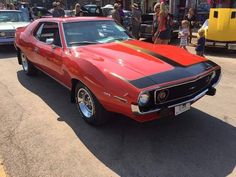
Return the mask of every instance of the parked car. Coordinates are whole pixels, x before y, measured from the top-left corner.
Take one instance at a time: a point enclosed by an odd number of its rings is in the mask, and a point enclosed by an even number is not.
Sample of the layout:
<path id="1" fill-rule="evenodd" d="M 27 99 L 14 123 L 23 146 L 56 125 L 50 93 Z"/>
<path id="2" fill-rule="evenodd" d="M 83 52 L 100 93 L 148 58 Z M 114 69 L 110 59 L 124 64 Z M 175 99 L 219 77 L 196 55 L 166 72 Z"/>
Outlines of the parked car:
<path id="1" fill-rule="evenodd" d="M 74 14 L 73 10 L 64 10 L 65 12 L 65 17 L 70 17 L 74 16 Z"/>
<path id="2" fill-rule="evenodd" d="M 150 13 L 146 14 L 143 14 L 142 17 L 142 21 L 140 27 L 140 38 L 142 38 L 151 39 L 152 37 L 152 29 L 153 17 L 154 13 Z M 171 35 L 172 33 L 172 38 L 176 38 L 178 37 L 179 27 L 179 23 L 178 21 L 173 19 L 172 24 L 172 30 Z M 169 14 L 169 17 L 170 15 L 172 19 L 173 17 L 173 15 Z"/>
<path id="3" fill-rule="evenodd" d="M 32 10 L 33 15 L 35 19 L 41 18 L 52 17 L 52 14 L 47 8 L 43 7 L 33 7 Z"/>
<path id="4" fill-rule="evenodd" d="M 236 27 L 236 8 L 211 8 L 210 11 L 209 19 L 207 19 L 201 28 L 205 29 L 206 45 L 206 46 L 217 47 L 222 47 L 222 46 L 226 48 L 236 50 L 236 33 L 235 35 Z"/>
<path id="5" fill-rule="evenodd" d="M 106 5 L 102 7 L 101 6 L 102 12 L 104 17 L 107 17 L 111 15 L 111 11 L 115 8 L 114 7 L 112 4 L 108 4 Z"/>
<path id="6" fill-rule="evenodd" d="M 123 10 L 124 14 L 123 25 L 127 30 L 130 30 L 131 28 L 131 20 L 132 12 L 127 10 Z M 103 16 L 108 17 L 112 17 L 111 13 L 114 8 L 114 6 L 110 4 L 108 4 L 100 9 L 102 9 Z"/>
<path id="7" fill-rule="evenodd" d="M 219 81 L 221 74 L 221 68 L 213 62 L 204 58 L 190 53 L 178 47 L 169 45 L 155 45 L 134 39 L 127 33 L 125 29 L 115 23 L 112 19 L 106 18 L 96 18 L 83 17 L 79 18 L 56 18 L 40 19 L 32 22 L 29 26 L 17 29 L 15 46 L 16 46 L 19 64 L 21 64 L 25 73 L 30 76 L 35 74 L 39 69 L 50 76 L 70 90 L 71 97 L 71 101 L 76 103 L 80 114 L 83 119 L 89 123 L 97 125 L 105 122 L 109 118 L 107 112 L 113 112 L 122 114 L 141 122 L 147 121 L 170 115 L 177 115 L 190 109 L 190 105 L 205 95 L 214 95 L 216 91 L 215 87 Z"/>
<path id="8" fill-rule="evenodd" d="M 83 10 L 83 15 L 86 16 L 103 16 L 101 7 L 95 4 L 85 4 L 87 5 L 83 5 L 81 8 L 82 12 Z"/>
<path id="9" fill-rule="evenodd" d="M 15 10 L 0 10 L 0 45 L 13 44 L 14 42 L 15 32 L 16 28 L 21 27 L 27 26 L 29 23 L 29 19 L 25 17 L 21 11 Z"/>

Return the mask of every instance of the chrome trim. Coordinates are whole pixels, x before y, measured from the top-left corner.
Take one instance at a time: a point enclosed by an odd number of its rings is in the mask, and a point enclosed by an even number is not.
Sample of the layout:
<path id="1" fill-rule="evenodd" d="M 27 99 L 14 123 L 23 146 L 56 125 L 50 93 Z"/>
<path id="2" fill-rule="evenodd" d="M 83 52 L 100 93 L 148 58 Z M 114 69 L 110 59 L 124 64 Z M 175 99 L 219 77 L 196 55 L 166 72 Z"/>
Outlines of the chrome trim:
<path id="1" fill-rule="evenodd" d="M 217 82 L 211 86 L 215 88 L 219 83 L 221 79 L 222 75 L 221 72 Z"/>
<path id="2" fill-rule="evenodd" d="M 161 108 L 159 108 L 152 110 L 144 112 L 141 112 L 138 105 L 135 105 L 131 104 L 131 110 L 134 114 L 139 115 L 143 115 L 151 113 L 157 112 L 161 110 Z M 179 105 L 188 103 L 192 103 L 196 101 L 202 97 L 207 93 L 208 89 L 206 89 L 206 90 L 202 92 L 193 98 L 185 101 L 183 102 L 178 103 L 170 106 L 168 106 L 168 108 L 172 108 Z"/>
<path id="3" fill-rule="evenodd" d="M 166 89 L 166 88 L 162 89 L 158 89 L 154 91 L 154 104 L 163 104 L 168 103 L 172 101 L 173 101 L 187 97 L 191 96 L 197 93 L 199 90 L 191 94 L 181 97 L 166 101 L 165 102 L 157 103 L 157 98 L 156 100 L 157 93 L 158 91 Z M 200 78 L 194 81 L 193 82 L 197 81 L 207 76 L 206 74 L 204 77 L 200 77 Z M 190 83 L 192 82 L 190 82 L 183 84 L 180 85 L 184 85 Z M 168 89 L 170 88 L 174 88 L 172 87 L 168 87 Z M 209 84 L 211 80 L 207 83 Z M 206 86 L 208 86 L 207 84 Z"/>
<path id="4" fill-rule="evenodd" d="M 135 105 L 131 104 L 131 110 L 134 114 L 139 115 L 143 115 L 156 112 L 160 111 L 162 109 L 157 108 L 159 109 L 152 110 L 145 112 L 141 112 L 138 105 Z"/>
<path id="5" fill-rule="evenodd" d="M 195 79 L 191 80 L 191 79 L 184 82 L 182 82 L 174 84 L 170 85 L 172 84 L 165 86 L 161 86 L 157 84 L 156 84 L 157 86 L 153 88 L 148 88 L 150 89 L 143 90 L 143 92 L 148 91 L 148 92 L 151 91 L 158 89 L 159 90 L 168 88 L 177 86 L 189 83 L 194 82 L 202 78 L 203 77 L 207 76 L 208 74 L 221 68 L 216 67 L 213 67 L 211 70 L 207 71 L 206 72 L 205 74 L 201 75 L 202 74 L 197 75 Z M 161 83 L 164 84 L 166 83 Z M 176 81 L 178 81 L 177 79 Z"/>
<path id="6" fill-rule="evenodd" d="M 120 101 L 124 103 L 127 103 L 127 100 L 123 98 L 116 96 L 112 96 L 115 98 Z"/>
<path id="7" fill-rule="evenodd" d="M 171 88 L 177 86 L 178 86 L 190 83 L 195 82 L 199 80 L 208 75 L 212 74 L 215 70 L 214 70 L 212 71 L 211 71 L 206 74 L 200 76 L 193 80 L 188 81 L 177 84 L 171 85 L 164 87 L 159 87 L 161 88 L 154 90 L 157 91 L 162 89 Z"/>
<path id="8" fill-rule="evenodd" d="M 190 102 L 194 102 L 202 97 L 207 93 L 209 89 L 208 89 L 204 91 L 198 95 L 191 99 L 183 102 L 181 102 L 167 107 L 170 108 L 180 105 L 185 104 Z"/>

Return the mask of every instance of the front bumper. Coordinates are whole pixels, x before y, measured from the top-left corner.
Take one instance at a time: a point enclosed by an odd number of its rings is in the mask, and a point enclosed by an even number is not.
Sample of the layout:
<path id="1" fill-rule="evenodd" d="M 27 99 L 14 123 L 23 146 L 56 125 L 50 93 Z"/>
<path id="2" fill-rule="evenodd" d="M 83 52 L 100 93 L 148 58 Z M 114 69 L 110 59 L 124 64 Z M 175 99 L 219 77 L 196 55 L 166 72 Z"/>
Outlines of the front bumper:
<path id="1" fill-rule="evenodd" d="M 154 113 L 160 113 L 164 110 L 169 110 L 177 106 L 182 105 L 188 103 L 192 104 L 193 103 L 197 101 L 197 100 L 201 98 L 205 95 L 207 95 L 211 96 L 215 95 L 216 91 L 215 87 L 217 86 L 221 79 L 221 74 L 220 74 L 217 81 L 211 86 L 205 89 L 205 90 L 200 93 L 199 93 L 193 97 L 189 98 L 187 98 L 176 103 L 176 102 L 172 104 L 165 107 L 156 108 L 151 110 L 145 111 L 141 111 L 139 105 L 133 104 L 131 104 L 131 110 L 134 115 L 139 116 L 143 116 Z"/>
<path id="2" fill-rule="evenodd" d="M 193 98 L 189 99 L 185 101 L 180 102 L 169 106 L 166 108 L 170 109 L 175 107 L 179 105 L 182 105 L 187 103 L 191 103 L 191 104 L 193 103 L 208 93 L 206 92 L 209 92 L 209 89 L 207 89 L 205 90 Z M 131 109 L 133 113 L 133 114 L 138 115 L 144 115 L 153 113 L 157 113 L 161 111 L 162 109 L 163 111 L 163 108 L 159 108 L 145 112 L 141 112 L 138 105 L 131 104 Z"/>
<path id="3" fill-rule="evenodd" d="M 225 48 L 231 50 L 236 50 L 236 42 L 219 41 L 206 40 L 206 44 L 204 44 L 208 47 L 216 47 Z"/>

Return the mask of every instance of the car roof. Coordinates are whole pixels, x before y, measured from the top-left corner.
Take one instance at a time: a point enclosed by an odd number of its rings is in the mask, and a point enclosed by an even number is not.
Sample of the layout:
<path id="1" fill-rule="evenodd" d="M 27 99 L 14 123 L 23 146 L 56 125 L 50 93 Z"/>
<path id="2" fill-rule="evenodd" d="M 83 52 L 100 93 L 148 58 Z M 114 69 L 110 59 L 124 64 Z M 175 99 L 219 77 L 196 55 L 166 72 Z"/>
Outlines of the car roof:
<path id="1" fill-rule="evenodd" d="M 44 18 L 40 19 L 40 21 L 57 22 L 72 22 L 87 21 L 102 21 L 106 20 L 109 21 L 113 21 L 113 19 L 112 18 L 102 17 L 65 17 L 61 18 Z"/>
<path id="2" fill-rule="evenodd" d="M 0 10 L 0 12 L 21 12 L 23 11 L 17 10 Z"/>
<path id="3" fill-rule="evenodd" d="M 82 6 L 86 7 L 84 6 L 91 7 L 97 7 L 99 5 L 93 4 L 86 4 Z"/>
<path id="4" fill-rule="evenodd" d="M 32 8 L 35 9 L 33 8 L 37 9 L 47 9 L 47 8 L 39 6 L 35 7 Z"/>

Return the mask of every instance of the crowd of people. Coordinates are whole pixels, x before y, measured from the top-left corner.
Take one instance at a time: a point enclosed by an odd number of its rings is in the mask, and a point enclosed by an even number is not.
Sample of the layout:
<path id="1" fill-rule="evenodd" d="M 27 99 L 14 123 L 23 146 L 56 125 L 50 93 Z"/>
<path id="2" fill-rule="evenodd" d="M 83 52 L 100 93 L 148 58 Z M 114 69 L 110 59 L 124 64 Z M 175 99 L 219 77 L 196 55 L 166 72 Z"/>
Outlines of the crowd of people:
<path id="1" fill-rule="evenodd" d="M 165 3 L 156 3 L 153 9 L 154 13 L 153 17 L 152 30 L 152 40 L 154 44 L 169 44 L 171 37 L 173 19 L 168 12 L 167 7 L 166 9 Z M 179 46 L 187 51 L 186 45 L 187 47 L 192 41 L 192 30 L 196 21 L 196 16 L 194 12 L 194 9 L 190 8 L 188 12 L 180 23 L 180 28 L 178 36 L 180 40 Z M 133 36 L 137 39 L 139 39 L 140 27 L 142 20 L 142 11 L 139 4 L 133 3 L 131 7 L 132 14 L 131 21 L 131 32 Z M 117 24 L 123 25 L 124 15 L 123 8 L 121 4 L 115 2 L 114 8 L 111 12 L 111 16 Z M 0 3 L 0 9 L 15 10 L 22 10 L 29 14 L 29 18 L 33 18 L 29 7 L 23 4 L 17 5 L 12 3 L 4 5 L 3 3 Z M 205 43 L 205 39 L 204 35 L 205 33 L 203 29 L 198 31 L 198 40 L 196 48 L 196 53 L 201 56 L 205 55 L 204 54 Z M 65 12 L 63 8 L 63 4 L 57 1 L 52 3 L 52 7 L 53 7 L 50 11 L 53 17 L 65 17 Z M 85 12 L 82 11 L 79 3 L 76 3 L 73 12 L 76 17 L 86 16 Z"/>
<path id="2" fill-rule="evenodd" d="M 172 19 L 167 11 L 164 3 L 156 3 L 154 7 L 154 12 L 152 30 L 152 40 L 154 44 L 168 44 L 171 38 L 172 24 L 173 23 Z M 188 46 L 190 42 L 191 44 L 192 42 L 192 30 L 194 27 L 195 22 L 196 24 L 196 16 L 194 12 L 194 9 L 190 8 L 188 12 L 185 16 L 183 20 L 181 21 L 178 36 L 180 40 L 180 42 L 179 46 L 184 49 L 187 50 L 186 46 Z M 198 40 L 196 46 L 196 54 L 202 56 L 204 56 L 205 44 L 205 36 L 204 38 L 205 33 L 204 29 L 200 29 L 198 32 Z"/>

